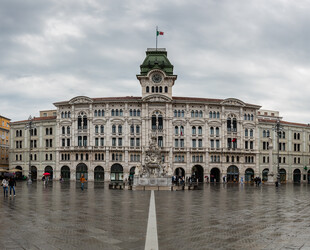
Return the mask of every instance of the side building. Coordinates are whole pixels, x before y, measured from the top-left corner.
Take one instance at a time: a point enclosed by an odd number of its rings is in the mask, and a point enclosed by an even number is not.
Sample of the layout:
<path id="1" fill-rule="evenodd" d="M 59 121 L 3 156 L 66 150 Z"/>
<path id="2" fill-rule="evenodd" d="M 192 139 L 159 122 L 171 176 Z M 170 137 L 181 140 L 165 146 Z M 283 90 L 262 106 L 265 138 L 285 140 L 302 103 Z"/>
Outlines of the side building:
<path id="1" fill-rule="evenodd" d="M 31 175 L 33 180 L 41 178 L 44 172 L 50 172 L 53 178 L 53 173 L 56 168 L 56 149 L 55 145 L 56 135 L 56 116 L 48 116 L 44 117 L 36 117 L 31 119 L 32 125 L 30 130 L 29 125 L 30 120 L 25 120 L 11 123 L 11 128 L 10 145 L 11 143 L 10 152 L 10 168 L 16 168 L 22 170 L 22 175 L 27 176 L 29 175 L 29 168 L 31 171 Z"/>
<path id="2" fill-rule="evenodd" d="M 5 170 L 9 168 L 9 146 L 10 126 L 10 119 L 0 115 L 0 170 Z"/>
<path id="3" fill-rule="evenodd" d="M 48 170 L 52 172 L 53 176 L 57 179 L 61 176 L 65 179 L 76 180 L 83 174 L 90 180 L 122 181 L 134 175 L 136 166 L 145 164 L 145 153 L 152 137 L 156 137 L 158 145 L 161 151 L 162 163 L 166 166 L 170 165 L 176 175 L 188 177 L 194 175 L 201 182 L 208 180 L 220 183 L 224 177 L 228 182 L 250 181 L 256 176 L 263 176 L 267 169 L 276 168 L 276 147 L 271 153 L 273 164 L 269 164 L 266 159 L 269 154 L 267 142 L 276 140 L 276 135 L 272 131 L 276 121 L 280 118 L 278 112 L 267 113 L 260 110 L 261 106 L 244 102 L 235 98 L 219 99 L 184 97 L 173 96 L 173 89 L 177 76 L 173 72 L 173 66 L 167 58 L 167 51 L 163 49 L 147 49 L 146 57 L 140 67 L 140 73 L 137 77 L 141 88 L 141 96 L 93 98 L 82 96 L 75 97 L 70 100 L 54 103 L 57 109 L 55 117 L 42 117 L 34 122 L 40 130 L 38 135 L 40 156 L 36 162 L 32 160 L 31 166 L 35 167 L 40 174 Z M 15 132 L 24 128 L 27 121 L 11 123 L 13 132 L 11 138 L 11 154 L 13 159 L 10 163 L 10 169 L 19 166 L 25 171 L 29 170 L 27 155 L 29 137 L 21 138 L 25 146 L 21 149 L 17 147 L 16 141 L 20 141 Z M 303 125 L 303 136 L 299 135 L 304 148 L 309 144 L 309 126 Z M 25 152 L 24 161 L 18 163 L 16 156 Z M 295 165 L 291 164 L 286 169 L 288 173 L 294 172 Z M 281 121 L 281 124 L 286 124 L 288 130 L 292 130 L 295 125 Z M 48 126 L 53 128 L 53 133 L 48 135 L 44 132 Z M 48 139 L 52 140 L 52 146 L 47 148 L 44 143 Z M 298 168 L 308 159 L 305 153 Z M 52 159 L 47 161 L 43 158 L 52 153 Z M 292 174 L 287 174 L 286 181 L 292 181 Z M 291 155 L 293 148 L 287 147 L 287 153 Z M 268 138 L 264 131 L 270 130 Z"/>

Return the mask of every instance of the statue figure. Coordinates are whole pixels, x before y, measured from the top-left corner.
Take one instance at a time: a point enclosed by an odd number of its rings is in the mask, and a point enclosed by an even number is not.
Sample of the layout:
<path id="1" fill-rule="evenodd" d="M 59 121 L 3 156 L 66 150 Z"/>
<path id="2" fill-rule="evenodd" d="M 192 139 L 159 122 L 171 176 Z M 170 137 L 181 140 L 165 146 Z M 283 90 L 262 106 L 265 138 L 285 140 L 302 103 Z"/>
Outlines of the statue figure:
<path id="1" fill-rule="evenodd" d="M 139 175 L 140 173 L 140 165 L 138 164 L 135 168 L 135 175 Z"/>
<path id="2" fill-rule="evenodd" d="M 173 174 L 173 173 L 172 169 L 170 165 L 168 165 L 167 170 L 167 174 L 168 176 L 172 176 Z"/>

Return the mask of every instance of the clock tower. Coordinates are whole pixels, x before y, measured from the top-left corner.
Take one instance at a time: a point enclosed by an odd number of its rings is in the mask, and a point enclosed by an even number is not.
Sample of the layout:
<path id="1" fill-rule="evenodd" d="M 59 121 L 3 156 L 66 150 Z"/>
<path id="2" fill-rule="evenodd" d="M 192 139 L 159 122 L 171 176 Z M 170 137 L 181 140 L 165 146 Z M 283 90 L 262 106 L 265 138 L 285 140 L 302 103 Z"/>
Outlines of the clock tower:
<path id="1" fill-rule="evenodd" d="M 166 49 L 162 48 L 152 49 L 154 48 L 149 48 L 146 52 L 146 58 L 140 66 L 140 75 L 137 75 L 137 79 L 141 82 L 140 83 L 142 90 L 142 100 L 148 100 L 152 99 L 170 101 L 172 100 L 172 87 L 177 77 L 176 75 L 173 75 L 173 66 L 170 62 L 167 57 L 167 53 Z"/>

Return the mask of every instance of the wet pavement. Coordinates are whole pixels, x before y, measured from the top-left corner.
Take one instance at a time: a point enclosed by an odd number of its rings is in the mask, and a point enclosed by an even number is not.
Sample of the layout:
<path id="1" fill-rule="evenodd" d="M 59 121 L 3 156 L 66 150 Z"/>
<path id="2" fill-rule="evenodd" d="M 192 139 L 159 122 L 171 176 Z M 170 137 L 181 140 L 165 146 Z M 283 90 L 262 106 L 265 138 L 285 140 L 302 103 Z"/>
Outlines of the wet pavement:
<path id="1" fill-rule="evenodd" d="M 155 191 L 155 200 L 159 249 L 310 249 L 310 185 L 305 184 L 299 185 L 287 184 L 277 188 L 270 186 L 257 187 L 250 185 L 227 184 L 203 185 L 201 190 L 187 191 Z M 151 191 L 109 190 L 107 184 L 89 182 L 87 189 L 81 191 L 78 183 L 50 183 L 46 188 L 41 181 L 28 186 L 26 182 L 17 183 L 16 197 L 3 198 L 3 192 L 0 197 L 0 249 L 144 249 Z"/>

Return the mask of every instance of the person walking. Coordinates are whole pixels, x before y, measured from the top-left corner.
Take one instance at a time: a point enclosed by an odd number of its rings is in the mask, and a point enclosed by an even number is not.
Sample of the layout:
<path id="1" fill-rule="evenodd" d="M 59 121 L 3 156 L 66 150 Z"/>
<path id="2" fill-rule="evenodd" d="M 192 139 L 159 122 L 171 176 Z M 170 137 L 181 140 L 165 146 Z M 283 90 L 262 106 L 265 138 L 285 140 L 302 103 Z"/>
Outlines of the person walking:
<path id="1" fill-rule="evenodd" d="M 80 179 L 81 185 L 81 190 L 84 190 L 84 184 L 86 181 L 86 179 L 85 179 L 83 174 L 82 174 Z"/>
<path id="2" fill-rule="evenodd" d="M 6 176 L 2 181 L 2 185 L 1 183 L 2 187 L 3 185 L 4 197 L 8 197 L 8 184 L 9 184 Z"/>
<path id="3" fill-rule="evenodd" d="M 15 194 L 15 190 L 16 182 L 14 177 L 11 177 L 9 180 L 8 184 L 9 186 L 10 191 L 9 192 L 11 197 L 12 190 L 13 188 L 13 195 L 16 196 Z"/>

